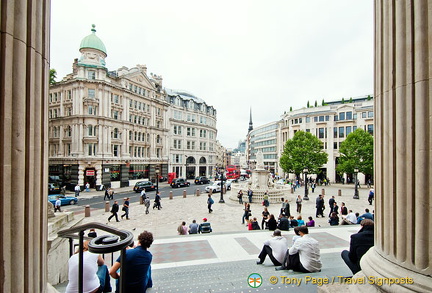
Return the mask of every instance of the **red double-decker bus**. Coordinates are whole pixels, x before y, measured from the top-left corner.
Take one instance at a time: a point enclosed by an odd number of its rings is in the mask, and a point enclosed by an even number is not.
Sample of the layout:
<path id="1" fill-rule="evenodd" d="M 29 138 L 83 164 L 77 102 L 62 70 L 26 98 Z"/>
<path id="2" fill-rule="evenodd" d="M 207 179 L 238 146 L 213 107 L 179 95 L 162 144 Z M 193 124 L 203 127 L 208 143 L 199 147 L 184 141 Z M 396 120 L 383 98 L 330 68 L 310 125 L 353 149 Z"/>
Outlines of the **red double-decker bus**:
<path id="1" fill-rule="evenodd" d="M 225 175 L 227 179 L 238 179 L 240 176 L 240 167 L 235 165 L 229 165 L 225 167 L 226 171 Z"/>

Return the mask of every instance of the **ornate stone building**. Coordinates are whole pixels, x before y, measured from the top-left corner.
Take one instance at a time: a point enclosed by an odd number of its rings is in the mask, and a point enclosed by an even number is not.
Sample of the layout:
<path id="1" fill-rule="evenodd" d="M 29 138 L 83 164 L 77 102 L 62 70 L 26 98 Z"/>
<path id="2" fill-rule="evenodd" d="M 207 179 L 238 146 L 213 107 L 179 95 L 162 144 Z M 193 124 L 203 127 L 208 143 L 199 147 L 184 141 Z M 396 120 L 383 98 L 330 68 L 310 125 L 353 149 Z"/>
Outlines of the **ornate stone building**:
<path id="1" fill-rule="evenodd" d="M 308 108 L 304 108 L 287 112 L 282 117 L 280 124 L 280 131 L 278 139 L 278 145 L 277 156 L 279 159 L 282 154 L 284 146 L 287 140 L 293 137 L 295 132 L 300 130 L 312 133 L 322 141 L 323 145 L 323 149 L 328 155 L 328 161 L 321 169 L 321 174 L 310 174 L 315 177 L 329 178 L 331 182 L 341 182 L 342 178 L 347 182 L 353 179 L 354 174 L 344 174 L 342 177 L 336 173 L 336 169 L 340 155 L 339 150 L 340 145 L 350 133 L 360 128 L 374 135 L 374 118 L 373 99 L 370 95 L 364 97 L 354 98 L 347 101 L 342 101 L 326 102 L 325 105 Z M 370 174 L 358 174 L 359 181 L 363 184 L 369 179 L 373 179 Z M 282 170 L 279 166 L 278 170 L 279 174 L 283 174 Z"/>
<path id="2" fill-rule="evenodd" d="M 167 147 L 169 150 L 169 168 L 170 172 L 176 173 L 177 177 L 194 178 L 197 176 L 211 176 L 214 172 L 214 168 L 218 162 L 217 157 L 216 139 L 217 135 L 216 122 L 216 110 L 211 106 L 207 105 L 205 101 L 189 93 L 182 91 L 177 91 L 166 89 L 166 97 L 171 106 L 168 108 L 169 126 L 170 128 L 169 132 L 170 136 Z"/>
<path id="3" fill-rule="evenodd" d="M 108 71 L 105 62 L 107 52 L 104 44 L 96 35 L 94 25 L 91 34 L 83 39 L 80 46 L 81 57 L 74 60 L 72 73 L 50 87 L 48 116 L 49 120 L 49 176 L 57 176 L 71 188 L 77 183 L 82 186 L 88 181 L 92 187 L 99 188 L 101 184 L 115 187 L 128 186 L 131 180 L 146 178 L 152 179 L 156 178 L 155 169 L 160 169 L 162 175 L 166 176 L 168 169 L 168 159 L 167 136 L 169 129 L 167 115 L 168 106 L 162 87 L 162 77 L 152 74 L 148 76 L 146 65 L 139 65 L 130 69 L 123 67 L 115 71 Z"/>

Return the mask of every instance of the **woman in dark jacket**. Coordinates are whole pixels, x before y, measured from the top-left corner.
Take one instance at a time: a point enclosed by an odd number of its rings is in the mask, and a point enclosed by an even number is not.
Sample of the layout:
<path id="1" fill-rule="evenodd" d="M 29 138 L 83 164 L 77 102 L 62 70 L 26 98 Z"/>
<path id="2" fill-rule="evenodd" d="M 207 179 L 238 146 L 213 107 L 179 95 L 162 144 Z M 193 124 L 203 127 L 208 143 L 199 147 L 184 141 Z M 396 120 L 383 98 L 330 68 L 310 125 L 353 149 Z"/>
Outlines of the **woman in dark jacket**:
<path id="1" fill-rule="evenodd" d="M 272 213 L 269 217 L 269 220 L 267 222 L 268 228 L 271 232 L 272 231 L 276 230 L 277 226 L 277 221 L 276 221 L 274 216 Z"/>
<path id="2" fill-rule="evenodd" d="M 329 222 L 331 226 L 339 225 L 339 218 L 335 212 L 332 212 L 330 218 L 328 222 Z"/>

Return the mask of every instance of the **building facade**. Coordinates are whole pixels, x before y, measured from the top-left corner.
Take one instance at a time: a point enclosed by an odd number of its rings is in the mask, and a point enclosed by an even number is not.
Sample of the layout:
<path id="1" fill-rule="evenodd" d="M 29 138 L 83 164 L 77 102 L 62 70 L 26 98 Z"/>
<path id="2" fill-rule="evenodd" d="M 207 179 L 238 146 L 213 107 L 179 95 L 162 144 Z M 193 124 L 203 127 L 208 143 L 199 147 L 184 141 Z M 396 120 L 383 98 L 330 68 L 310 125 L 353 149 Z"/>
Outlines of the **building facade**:
<path id="1" fill-rule="evenodd" d="M 274 121 L 276 122 L 271 122 L 253 129 L 249 128 L 249 130 L 247 142 L 248 142 L 247 149 L 247 160 L 249 164 L 249 169 L 254 169 L 256 162 L 256 155 L 259 150 L 263 153 L 264 164 L 264 168 L 274 174 L 278 169 L 278 149 L 280 125 L 279 121 Z"/>
<path id="2" fill-rule="evenodd" d="M 169 151 L 169 171 L 175 173 L 177 177 L 182 177 L 192 179 L 198 176 L 210 176 L 214 173 L 214 169 L 218 162 L 216 140 L 217 135 L 216 122 L 216 110 L 211 106 L 207 105 L 205 101 L 191 94 L 184 91 L 177 91 L 165 89 L 167 102 L 171 105 L 168 109 L 169 125 L 169 139 L 167 147 Z"/>
<path id="3" fill-rule="evenodd" d="M 156 176 L 155 170 L 159 169 L 162 176 L 168 172 L 168 157 L 167 138 L 169 130 L 167 115 L 169 106 L 162 88 L 162 77 L 152 74 L 148 77 L 146 65 L 139 65 L 130 69 L 123 67 L 115 71 L 108 71 L 105 65 L 106 51 L 104 43 L 96 36 L 94 26 L 91 34 L 83 39 L 80 46 L 81 57 L 73 62 L 73 71 L 61 81 L 51 85 L 49 97 L 49 176 L 56 176 L 70 188 L 76 184 L 83 185 L 88 182 L 92 187 L 99 188 L 103 185 L 115 187 L 128 186 L 131 180 L 146 178 L 155 180 Z"/>
<path id="4" fill-rule="evenodd" d="M 322 141 L 323 145 L 323 149 L 328 155 L 328 162 L 322 166 L 320 174 L 310 174 L 317 178 L 327 178 L 332 182 L 350 182 L 353 178 L 353 174 L 337 174 L 336 169 L 340 155 L 339 150 L 340 145 L 345 139 L 347 135 L 359 128 L 361 128 L 373 135 L 374 129 L 374 121 L 373 98 L 369 96 L 351 99 L 347 102 L 343 101 L 328 102 L 322 106 L 300 109 L 291 111 L 284 114 L 280 123 L 280 135 L 278 139 L 280 142 L 277 154 L 277 163 L 282 154 L 284 146 L 287 140 L 293 137 L 295 132 L 299 130 L 312 133 Z M 358 174 L 358 179 L 362 183 L 372 178 L 370 174 Z M 283 170 L 279 166 L 278 170 L 279 174 L 283 174 Z"/>

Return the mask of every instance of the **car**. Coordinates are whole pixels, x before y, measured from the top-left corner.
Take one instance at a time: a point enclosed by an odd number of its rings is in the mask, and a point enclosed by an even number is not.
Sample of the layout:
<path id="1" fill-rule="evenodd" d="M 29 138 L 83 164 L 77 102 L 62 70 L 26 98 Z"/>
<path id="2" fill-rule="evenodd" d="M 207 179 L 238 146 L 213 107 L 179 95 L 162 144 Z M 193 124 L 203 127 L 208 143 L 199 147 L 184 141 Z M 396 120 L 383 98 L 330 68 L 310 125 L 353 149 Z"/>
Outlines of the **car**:
<path id="1" fill-rule="evenodd" d="M 221 181 L 216 181 L 211 184 L 213 185 L 209 185 L 205 187 L 205 191 L 208 193 L 209 193 L 211 189 L 212 193 L 220 192 L 221 190 Z M 231 186 L 230 182 L 229 185 L 229 189 L 226 181 L 224 181 L 224 185 L 226 189 L 226 190 L 230 190 Z"/>
<path id="2" fill-rule="evenodd" d="M 196 185 L 201 184 L 206 184 L 210 183 L 210 181 L 207 177 L 203 176 L 199 176 L 201 177 L 196 177 L 195 179 L 195 183 Z"/>
<path id="3" fill-rule="evenodd" d="M 61 205 L 74 205 L 78 202 L 78 198 L 73 196 L 66 196 L 59 194 L 48 195 L 48 199 L 54 206 L 58 196 L 61 201 Z"/>
<path id="4" fill-rule="evenodd" d="M 190 185 L 190 184 L 186 179 L 182 178 L 176 178 L 178 179 L 173 179 L 173 180 L 170 185 L 171 185 L 172 188 L 187 187 L 191 186 Z"/>
<path id="5" fill-rule="evenodd" d="M 155 185 L 150 181 L 137 181 L 133 189 L 137 194 L 143 190 L 147 191 L 151 191 L 156 189 Z"/>
<path id="6" fill-rule="evenodd" d="M 57 183 L 48 183 L 48 194 L 59 194 L 61 190 L 60 185 Z"/>

